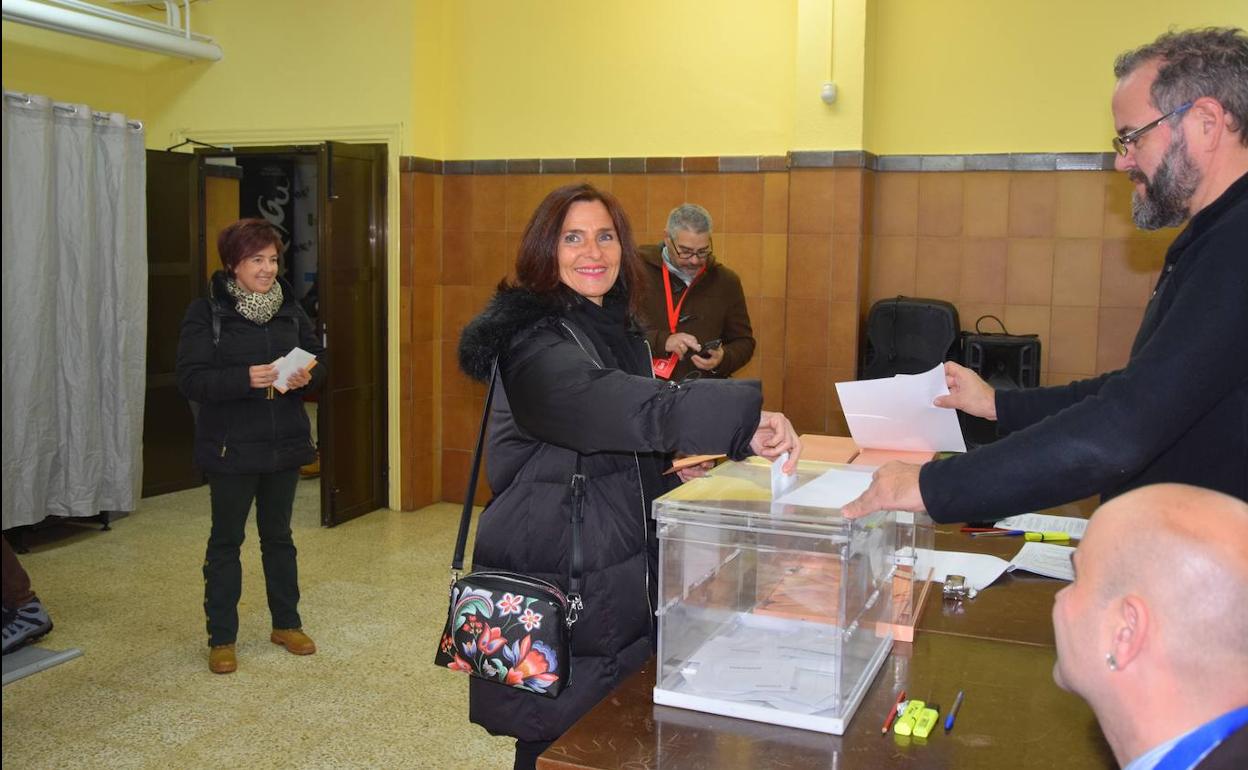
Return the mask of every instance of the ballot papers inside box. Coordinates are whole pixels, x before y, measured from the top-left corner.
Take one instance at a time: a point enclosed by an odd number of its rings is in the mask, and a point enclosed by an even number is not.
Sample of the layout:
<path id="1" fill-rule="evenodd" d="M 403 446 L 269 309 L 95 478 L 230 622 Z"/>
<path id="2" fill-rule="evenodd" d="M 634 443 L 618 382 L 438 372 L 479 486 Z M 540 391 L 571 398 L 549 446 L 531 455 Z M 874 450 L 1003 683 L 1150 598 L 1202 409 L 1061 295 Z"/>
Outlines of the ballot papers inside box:
<path id="1" fill-rule="evenodd" d="M 706 477 L 694 480 L 654 502 L 660 542 L 658 673 L 654 696 L 656 703 L 841 735 L 892 645 L 898 602 L 909 606 L 916 526 L 898 523 L 896 513 L 879 513 L 857 520 L 842 519 L 837 508 L 772 501 L 769 468 L 756 461 L 723 464 Z M 797 485 L 809 483 L 837 465 L 800 463 Z"/>

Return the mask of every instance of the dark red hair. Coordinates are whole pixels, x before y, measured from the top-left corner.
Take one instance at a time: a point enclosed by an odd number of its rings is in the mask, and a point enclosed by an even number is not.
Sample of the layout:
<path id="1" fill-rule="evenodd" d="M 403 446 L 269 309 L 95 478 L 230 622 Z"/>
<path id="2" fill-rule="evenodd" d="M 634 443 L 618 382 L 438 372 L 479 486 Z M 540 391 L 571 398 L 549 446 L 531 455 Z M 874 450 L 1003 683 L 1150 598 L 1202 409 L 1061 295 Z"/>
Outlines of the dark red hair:
<path id="1" fill-rule="evenodd" d="M 515 267 L 516 286 L 550 298 L 563 290 L 558 263 L 557 250 L 565 219 L 571 206 L 576 202 L 596 201 L 603 204 L 611 217 L 621 248 L 621 261 L 618 282 L 622 282 L 630 310 L 635 311 L 642 290 L 643 266 L 637 250 L 628 217 L 615 197 L 588 184 L 577 184 L 560 187 L 550 192 L 539 205 L 525 228 L 521 241 Z"/>
<path id="2" fill-rule="evenodd" d="M 245 259 L 258 253 L 267 246 L 271 245 L 275 247 L 279 256 L 283 253 L 283 245 L 280 232 L 266 220 L 258 218 L 240 219 L 220 231 L 217 243 L 219 256 L 226 272 L 232 276 L 238 265 Z"/>

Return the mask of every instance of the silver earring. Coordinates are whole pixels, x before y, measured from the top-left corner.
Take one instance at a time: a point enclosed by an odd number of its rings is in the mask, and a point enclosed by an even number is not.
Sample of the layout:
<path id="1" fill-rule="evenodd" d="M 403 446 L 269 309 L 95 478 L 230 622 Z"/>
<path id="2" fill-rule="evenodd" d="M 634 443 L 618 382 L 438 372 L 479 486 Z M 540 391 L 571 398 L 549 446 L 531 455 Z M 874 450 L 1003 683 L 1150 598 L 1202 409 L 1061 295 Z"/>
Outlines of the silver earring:
<path id="1" fill-rule="evenodd" d="M 1105 657 L 1107 665 L 1110 671 L 1118 671 L 1118 665 L 1114 656 L 1112 653 L 1107 653 Z"/>

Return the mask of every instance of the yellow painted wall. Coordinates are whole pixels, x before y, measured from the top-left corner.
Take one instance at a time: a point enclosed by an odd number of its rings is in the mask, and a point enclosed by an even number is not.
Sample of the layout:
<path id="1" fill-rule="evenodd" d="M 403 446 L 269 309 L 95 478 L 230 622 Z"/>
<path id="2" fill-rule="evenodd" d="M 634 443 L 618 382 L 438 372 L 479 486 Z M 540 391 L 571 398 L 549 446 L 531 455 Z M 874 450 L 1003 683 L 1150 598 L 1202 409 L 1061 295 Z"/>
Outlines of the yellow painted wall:
<path id="1" fill-rule="evenodd" d="M 792 85 L 794 112 L 794 132 L 791 150 L 862 149 L 864 141 L 865 110 L 869 97 L 866 87 L 867 18 L 874 0 L 797 0 L 798 19 L 795 44 L 796 73 Z M 826 81 L 837 86 L 837 97 L 830 106 L 821 99 L 821 88 Z"/>
<path id="2" fill-rule="evenodd" d="M 44 30 L 7 21 L 3 21 L 3 81 L 5 90 L 41 94 L 61 102 L 86 103 L 96 110 L 124 113 L 133 118 L 145 121 L 149 118 L 145 84 L 148 73 L 166 61 L 166 57 Z"/>
<path id="3" fill-rule="evenodd" d="M 1046 0 L 1042 2 L 1005 2 L 994 0 L 876 0 L 876 26 L 871 54 L 873 106 L 865 148 L 880 154 L 1109 151 L 1113 127 L 1108 103 L 1114 83 L 1112 64 L 1116 54 L 1149 41 L 1166 29 L 1214 25 L 1248 27 L 1248 3 L 1243 0 L 1144 0 L 1128 3 L 1093 0 Z"/>
<path id="4" fill-rule="evenodd" d="M 194 4 L 193 29 L 216 39 L 225 53 L 221 62 L 197 62 L 147 53 L 7 22 L 3 24 L 4 88 L 41 93 L 61 101 L 85 101 L 97 109 L 125 112 L 146 122 L 148 147 L 162 148 L 180 139 L 180 129 L 227 130 L 297 130 L 326 127 L 402 125 L 403 153 L 440 157 L 442 149 L 440 46 L 443 0 L 374 0 L 366 4 L 336 0 L 220 0 Z M 144 16 L 144 6 L 130 7 L 125 12 Z M 163 11 L 145 13 L 147 18 L 163 20 Z"/>
<path id="5" fill-rule="evenodd" d="M 445 74 L 445 137 L 447 158 L 489 158 L 781 154 L 792 147 L 795 3 L 778 0 L 635 0 L 631 2 L 588 2 L 581 0 L 458 0 L 446 4 Z"/>

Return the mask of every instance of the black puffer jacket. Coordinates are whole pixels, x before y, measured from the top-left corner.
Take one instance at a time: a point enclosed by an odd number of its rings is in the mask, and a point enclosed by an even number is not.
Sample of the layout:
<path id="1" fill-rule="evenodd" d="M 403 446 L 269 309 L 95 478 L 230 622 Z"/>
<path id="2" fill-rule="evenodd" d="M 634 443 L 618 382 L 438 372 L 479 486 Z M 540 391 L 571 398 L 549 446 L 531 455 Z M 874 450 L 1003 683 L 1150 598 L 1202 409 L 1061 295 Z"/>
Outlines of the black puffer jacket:
<path id="1" fill-rule="evenodd" d="M 203 471 L 211 473 L 266 473 L 298 467 L 316 458 L 302 396 L 320 387 L 328 371 L 323 349 L 305 312 L 300 307 L 289 284 L 279 277 L 283 295 L 283 305 L 269 322 L 260 326 L 240 315 L 225 286 L 225 274 L 219 270 L 210 281 L 209 297 L 192 301 L 182 324 L 177 352 L 176 373 L 179 391 L 191 401 L 199 404 L 193 462 Z M 308 386 L 282 394 L 274 390 L 272 399 L 267 398 L 268 388 L 251 388 L 248 367 L 272 362 L 297 346 L 318 357 Z M 219 318 L 220 340 L 214 343 L 213 314 Z"/>
<path id="2" fill-rule="evenodd" d="M 588 333 L 569 319 L 569 308 L 548 304 L 524 289 L 502 290 L 465 330 L 460 341 L 460 365 L 470 376 L 487 382 L 495 355 L 499 357 L 500 379 L 491 414 L 487 459 L 488 479 L 495 496 L 480 519 L 473 559 L 473 569 L 494 568 L 536 575 L 567 588 L 570 550 L 571 480 L 579 453 L 586 486 L 582 547 L 584 555 L 583 610 L 573 632 L 571 674 L 568 686 L 555 700 L 475 678 L 470 684 L 470 718 L 490 731 L 532 741 L 554 740 L 652 654 L 655 577 L 651 556 L 656 547 L 650 513 L 652 495 L 643 490 L 644 469 L 672 453 L 726 453 L 738 460 L 750 454 L 749 443 L 760 419 L 761 389 L 756 381 L 702 380 L 679 385 L 605 366 Z M 623 369 L 648 373 L 651 358 L 640 332 L 633 329 L 626 338 L 633 360 L 619 362 Z"/>

